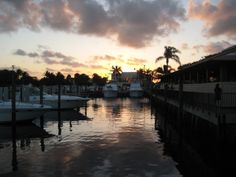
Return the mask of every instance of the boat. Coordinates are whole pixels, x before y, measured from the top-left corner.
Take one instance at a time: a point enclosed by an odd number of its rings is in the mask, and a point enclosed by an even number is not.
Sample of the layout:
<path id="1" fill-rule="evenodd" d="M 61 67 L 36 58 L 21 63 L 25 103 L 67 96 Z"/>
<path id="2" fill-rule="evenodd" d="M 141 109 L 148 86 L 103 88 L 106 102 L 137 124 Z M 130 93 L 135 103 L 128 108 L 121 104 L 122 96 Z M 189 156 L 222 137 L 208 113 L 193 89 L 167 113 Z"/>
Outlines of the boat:
<path id="1" fill-rule="evenodd" d="M 89 100 L 89 98 L 87 98 L 76 96 L 65 95 L 61 95 L 60 98 L 60 109 L 71 109 L 81 107 L 86 105 L 86 104 Z M 25 97 L 27 98 L 23 98 L 28 102 L 33 103 L 40 104 L 40 90 L 41 89 L 30 86 L 25 86 L 24 89 Z M 53 110 L 54 109 L 59 109 L 58 100 L 58 95 L 56 94 L 48 94 L 44 92 L 43 93 L 43 97 L 42 104 L 51 106 Z M 19 101 L 20 95 L 20 93 L 17 93 L 17 98 Z"/>
<path id="2" fill-rule="evenodd" d="M 138 98 L 143 96 L 143 90 L 141 86 L 140 82 L 134 82 L 130 84 L 129 92 L 129 96 L 131 97 Z"/>
<path id="3" fill-rule="evenodd" d="M 71 109 L 79 107 L 85 106 L 86 104 L 89 100 L 89 98 L 85 98 L 76 96 L 73 96 L 61 95 L 60 100 L 61 100 L 60 105 L 60 109 Z M 43 104 L 48 105 L 55 109 L 58 109 L 58 95 L 52 95 L 44 93 L 43 96 Z M 31 97 L 30 95 L 29 101 L 32 103 L 39 103 L 40 101 L 40 96 L 36 95 L 32 95 Z"/>
<path id="4" fill-rule="evenodd" d="M 106 84 L 103 88 L 103 94 L 105 98 L 116 98 L 118 95 L 118 88 L 117 84 L 113 83 L 110 83 Z"/>
<path id="5" fill-rule="evenodd" d="M 20 122 L 31 121 L 39 117 L 46 111 L 50 109 L 52 107 L 48 106 L 39 104 L 26 103 L 20 102 L 16 102 L 16 122 Z M 11 123 L 12 119 L 12 103 L 9 101 L 0 101 L 0 123 Z"/>

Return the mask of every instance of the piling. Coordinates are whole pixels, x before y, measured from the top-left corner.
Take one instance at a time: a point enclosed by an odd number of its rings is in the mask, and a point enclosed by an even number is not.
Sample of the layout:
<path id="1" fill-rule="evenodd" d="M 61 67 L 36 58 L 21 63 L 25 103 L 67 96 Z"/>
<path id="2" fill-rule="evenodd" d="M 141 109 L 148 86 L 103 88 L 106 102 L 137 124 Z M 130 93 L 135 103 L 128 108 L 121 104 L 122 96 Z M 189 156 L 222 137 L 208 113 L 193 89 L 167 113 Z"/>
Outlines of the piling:
<path id="1" fill-rule="evenodd" d="M 41 136 L 40 141 L 41 147 L 41 151 L 44 152 L 45 151 L 45 147 L 44 138 L 45 137 Z M 40 128 L 43 129 L 44 129 L 44 116 L 42 116 L 44 115 L 40 116 Z"/>
<path id="2" fill-rule="evenodd" d="M 12 92 L 11 96 L 12 108 L 12 125 L 13 127 L 16 126 L 16 96 L 15 92 L 16 88 L 15 81 L 15 74 L 13 69 L 12 74 Z"/>
<path id="3" fill-rule="evenodd" d="M 58 108 L 60 111 L 61 107 L 61 84 L 58 84 Z"/>
<path id="4" fill-rule="evenodd" d="M 14 68 L 13 66 L 12 75 L 12 91 L 11 95 L 12 109 L 12 150 L 13 148 L 12 155 L 12 170 L 15 171 L 17 170 L 17 161 L 16 144 L 16 100 L 15 89 L 16 91 L 15 78 Z"/>
<path id="5" fill-rule="evenodd" d="M 40 88 L 40 104 L 43 105 L 43 85 L 41 83 Z"/>

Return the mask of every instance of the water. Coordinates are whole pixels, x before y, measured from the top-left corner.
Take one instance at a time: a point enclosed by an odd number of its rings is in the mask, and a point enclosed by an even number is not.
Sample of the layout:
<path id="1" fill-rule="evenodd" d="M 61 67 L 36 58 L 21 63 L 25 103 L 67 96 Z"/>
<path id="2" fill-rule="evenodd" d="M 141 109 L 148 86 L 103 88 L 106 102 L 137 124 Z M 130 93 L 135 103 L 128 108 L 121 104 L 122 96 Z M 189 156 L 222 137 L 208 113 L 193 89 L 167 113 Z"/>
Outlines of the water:
<path id="1" fill-rule="evenodd" d="M 21 125 L 17 127 L 17 132 L 16 149 L 13 148 L 14 142 L 10 138 L 11 127 L 4 126 L 0 126 L 0 176 L 35 176 L 39 177 L 52 176 L 64 176 L 69 177 L 73 176 L 116 177 L 177 177 L 182 176 L 176 167 L 177 164 L 169 155 L 165 154 L 164 146 L 154 125 L 155 118 L 151 113 L 151 107 L 147 99 L 120 99 L 108 100 L 98 99 L 89 101 L 87 109 L 81 108 L 80 113 L 86 113 L 89 120 L 78 120 L 82 116 L 73 111 L 68 111 L 59 113 L 53 112 L 45 114 L 44 119 L 34 121 L 34 123 L 29 125 Z"/>

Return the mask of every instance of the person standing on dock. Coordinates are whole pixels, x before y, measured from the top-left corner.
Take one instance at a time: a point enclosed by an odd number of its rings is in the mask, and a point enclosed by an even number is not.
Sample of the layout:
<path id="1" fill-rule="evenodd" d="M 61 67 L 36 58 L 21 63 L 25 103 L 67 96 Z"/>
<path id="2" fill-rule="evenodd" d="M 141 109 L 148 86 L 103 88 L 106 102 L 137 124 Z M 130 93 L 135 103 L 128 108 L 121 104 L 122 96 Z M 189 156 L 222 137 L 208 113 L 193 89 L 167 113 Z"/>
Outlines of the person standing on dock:
<path id="1" fill-rule="evenodd" d="M 215 94 L 215 99 L 216 103 L 219 103 L 221 99 L 222 91 L 222 89 L 220 88 L 218 83 L 217 83 L 214 90 Z"/>
<path id="2" fill-rule="evenodd" d="M 216 114 L 219 114 L 220 112 L 220 103 L 222 95 L 222 90 L 219 85 L 218 83 L 217 83 L 214 90 L 215 96 L 216 110 Z"/>

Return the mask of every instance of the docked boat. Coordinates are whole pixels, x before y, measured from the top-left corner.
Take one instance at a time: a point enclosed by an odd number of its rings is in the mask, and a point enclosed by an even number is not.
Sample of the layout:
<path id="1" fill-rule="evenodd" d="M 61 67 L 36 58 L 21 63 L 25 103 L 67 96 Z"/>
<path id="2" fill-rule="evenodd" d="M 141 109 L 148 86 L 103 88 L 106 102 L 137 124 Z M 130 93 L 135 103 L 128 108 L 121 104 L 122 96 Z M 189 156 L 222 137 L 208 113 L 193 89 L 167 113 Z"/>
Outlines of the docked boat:
<path id="1" fill-rule="evenodd" d="M 143 96 L 143 90 L 141 86 L 140 82 L 135 82 L 130 84 L 129 93 L 130 97 L 138 98 Z"/>
<path id="2" fill-rule="evenodd" d="M 16 102 L 16 122 L 32 121 L 32 120 L 37 118 L 41 116 L 44 112 L 51 108 L 52 107 L 44 105 L 28 103 Z M 0 101 L 0 123 L 10 123 L 12 120 L 12 103 L 9 101 Z"/>
<path id="3" fill-rule="evenodd" d="M 89 100 L 89 98 L 85 98 L 76 96 L 73 96 L 61 95 L 60 101 L 61 100 L 60 104 L 60 108 L 63 109 L 71 109 L 79 107 L 85 106 L 86 104 Z M 43 104 L 48 105 L 55 109 L 58 109 L 58 95 L 51 95 L 44 93 L 43 98 Z M 40 96 L 32 95 L 34 96 L 30 96 L 29 101 L 32 103 L 39 103 L 40 101 Z"/>
<path id="4" fill-rule="evenodd" d="M 103 88 L 103 93 L 105 98 L 116 98 L 118 95 L 118 88 L 117 84 L 113 83 L 108 83 L 110 84 L 106 84 Z"/>

